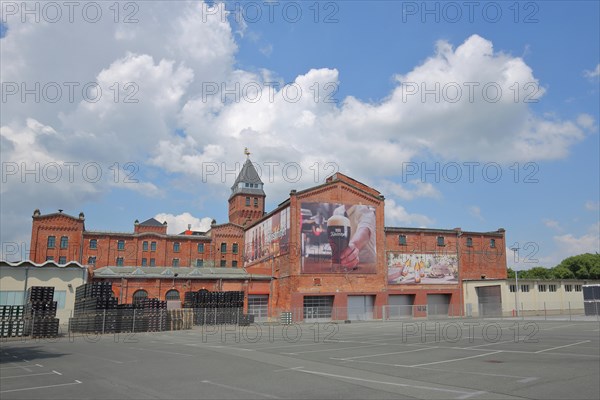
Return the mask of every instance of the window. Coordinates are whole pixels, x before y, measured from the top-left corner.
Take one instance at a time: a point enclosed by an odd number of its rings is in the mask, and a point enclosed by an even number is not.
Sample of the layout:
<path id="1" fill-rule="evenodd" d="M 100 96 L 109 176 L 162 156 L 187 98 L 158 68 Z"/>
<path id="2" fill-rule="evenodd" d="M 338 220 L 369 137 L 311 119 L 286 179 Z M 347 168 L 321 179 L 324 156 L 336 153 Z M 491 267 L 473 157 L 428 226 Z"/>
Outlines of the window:
<path id="1" fill-rule="evenodd" d="M 47 247 L 50 248 L 55 248 L 55 240 L 56 240 L 55 236 L 49 236 L 47 240 Z"/>
<path id="2" fill-rule="evenodd" d="M 204 251 L 204 245 L 203 243 L 199 243 L 197 247 L 197 252 L 199 253 L 203 253 Z"/>
<path id="3" fill-rule="evenodd" d="M 52 256 L 47 256 L 46 259 L 46 261 L 53 261 L 54 259 L 54 257 Z"/>
<path id="4" fill-rule="evenodd" d="M 133 295 L 133 303 L 136 303 L 140 302 L 145 299 L 148 298 L 148 294 L 147 291 L 143 290 L 137 290 Z"/>
<path id="5" fill-rule="evenodd" d="M 221 253 L 226 253 L 227 251 L 227 244 L 225 243 L 221 243 Z"/>
<path id="6" fill-rule="evenodd" d="M 509 287 L 510 292 L 512 293 L 516 292 L 516 285 L 512 284 Z"/>
<path id="7" fill-rule="evenodd" d="M 179 260 L 178 258 L 174 258 L 172 261 L 172 266 L 174 267 L 178 267 L 179 265 Z"/>
<path id="8" fill-rule="evenodd" d="M 538 285 L 538 291 L 541 292 L 546 292 L 546 285 Z"/>
<path id="9" fill-rule="evenodd" d="M 117 257 L 116 261 L 116 265 L 119 266 L 123 266 L 124 262 L 124 261 L 123 257 Z"/>
<path id="10" fill-rule="evenodd" d="M 62 236 L 61 239 L 60 244 L 60 248 L 62 249 L 66 249 L 68 246 L 68 237 L 66 236 Z"/>
<path id="11" fill-rule="evenodd" d="M 258 199 L 256 196 L 254 199 L 254 207 L 258 207 Z"/>
<path id="12" fill-rule="evenodd" d="M 203 260 L 201 259 L 197 259 L 196 262 L 196 267 L 203 267 Z"/>
<path id="13" fill-rule="evenodd" d="M 521 285 L 520 288 L 521 292 L 527 293 L 528 291 L 529 293 L 529 285 Z"/>
<path id="14" fill-rule="evenodd" d="M 245 205 L 248 206 L 250 206 L 250 197 L 246 197 L 245 201 Z"/>
<path id="15" fill-rule="evenodd" d="M 156 242 L 152 241 L 154 242 L 151 242 L 151 248 L 150 246 L 151 251 L 156 251 L 157 246 Z"/>
<path id="16" fill-rule="evenodd" d="M 89 257 L 88 258 L 88 264 L 91 265 L 95 265 L 96 263 L 96 256 L 91 256 Z"/>
<path id="17" fill-rule="evenodd" d="M 555 284 L 550 284 L 549 287 L 549 292 L 556 292 L 557 290 L 557 285 Z"/>
<path id="18" fill-rule="evenodd" d="M 143 249 L 141 250 L 145 251 L 148 251 L 148 241 L 143 241 Z"/>
<path id="19" fill-rule="evenodd" d="M 407 245 L 406 236 L 407 235 L 399 235 L 399 245 Z"/>
<path id="20" fill-rule="evenodd" d="M 123 240 L 119 240 L 118 243 L 117 249 L 120 250 L 124 250 L 125 248 L 125 241 Z"/>
<path id="21" fill-rule="evenodd" d="M 221 260 L 220 263 L 220 267 L 226 267 L 226 260 Z"/>
<path id="22" fill-rule="evenodd" d="M 92 249 L 97 249 L 97 239 L 91 239 L 89 243 L 89 248 Z"/>
<path id="23" fill-rule="evenodd" d="M 170 290 L 166 293 L 165 298 L 168 301 L 179 301 L 180 299 L 180 295 L 178 291 L 174 289 Z"/>
<path id="24" fill-rule="evenodd" d="M 156 265 L 155 260 L 155 258 L 150 258 L 150 266 L 153 267 Z"/>
<path id="25" fill-rule="evenodd" d="M 563 286 L 565 287 L 564 288 L 565 292 L 572 292 L 573 288 L 571 284 L 567 284 Z"/>
<path id="26" fill-rule="evenodd" d="M 234 243 L 232 246 L 232 253 L 234 254 L 238 254 L 238 243 Z"/>
<path id="27" fill-rule="evenodd" d="M 445 246 L 444 239 L 444 237 L 442 236 L 438 236 L 437 239 L 437 245 L 440 246 Z"/>
<path id="28" fill-rule="evenodd" d="M 0 304 L 3 305 L 23 305 L 24 293 L 23 291 L 0 291 Z"/>
<path id="29" fill-rule="evenodd" d="M 491 248 L 495 248 L 496 247 L 496 243 L 495 239 L 490 239 L 490 246 Z"/>
<path id="30" fill-rule="evenodd" d="M 179 252 L 180 250 L 180 244 L 179 242 L 175 242 L 173 245 L 173 251 L 175 252 Z"/>
<path id="31" fill-rule="evenodd" d="M 466 243 L 467 247 L 471 247 L 473 246 L 473 242 L 472 237 L 467 237 Z"/>
<path id="32" fill-rule="evenodd" d="M 238 266 L 238 262 L 237 260 L 233 260 L 232 262 L 232 266 L 233 268 L 237 268 Z"/>
<path id="33" fill-rule="evenodd" d="M 54 294 L 53 301 L 57 301 L 57 309 L 63 309 L 65 308 L 66 298 L 66 291 L 56 291 L 55 289 Z"/>
<path id="34" fill-rule="evenodd" d="M 62 264 L 66 264 L 66 256 L 60 256 L 59 258 L 59 262 L 57 263 Z"/>
<path id="35" fill-rule="evenodd" d="M 143 266 L 147 266 L 147 258 L 142 258 L 142 260 L 141 265 Z"/>
<path id="36" fill-rule="evenodd" d="M 582 285 L 574 285 L 574 288 L 576 292 L 581 292 L 582 290 Z"/>

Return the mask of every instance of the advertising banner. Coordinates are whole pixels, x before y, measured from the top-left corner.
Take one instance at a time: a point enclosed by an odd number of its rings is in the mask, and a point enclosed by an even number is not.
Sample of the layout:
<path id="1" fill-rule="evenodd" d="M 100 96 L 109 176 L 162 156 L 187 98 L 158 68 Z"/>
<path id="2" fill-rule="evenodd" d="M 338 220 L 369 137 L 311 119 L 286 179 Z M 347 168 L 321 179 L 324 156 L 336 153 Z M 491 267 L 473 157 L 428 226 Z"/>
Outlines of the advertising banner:
<path id="1" fill-rule="evenodd" d="M 411 254 L 395 252 L 389 252 L 387 257 L 388 269 L 388 284 L 454 284 L 458 283 L 458 259 L 457 254 L 431 254 L 415 253 Z"/>
<path id="2" fill-rule="evenodd" d="M 364 205 L 315 202 L 302 202 L 301 207 L 301 264 L 303 273 L 360 273 L 376 273 L 376 219 L 374 207 Z"/>
<path id="3" fill-rule="evenodd" d="M 245 240 L 244 266 L 264 260 L 272 257 L 276 257 L 289 251 L 290 221 L 289 207 L 275 214 L 257 225 L 245 232 Z"/>

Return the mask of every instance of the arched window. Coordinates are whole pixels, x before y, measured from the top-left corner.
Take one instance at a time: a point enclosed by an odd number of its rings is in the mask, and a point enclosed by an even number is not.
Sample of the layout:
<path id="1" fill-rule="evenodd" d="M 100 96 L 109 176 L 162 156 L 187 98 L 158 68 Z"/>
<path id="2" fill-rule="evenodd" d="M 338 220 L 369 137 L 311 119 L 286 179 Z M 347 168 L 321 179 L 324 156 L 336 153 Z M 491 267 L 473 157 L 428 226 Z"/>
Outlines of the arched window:
<path id="1" fill-rule="evenodd" d="M 136 303 L 148 298 L 148 292 L 142 289 L 138 290 L 133 294 L 133 303 Z"/>
<path id="2" fill-rule="evenodd" d="M 179 290 L 172 289 L 167 292 L 165 297 L 167 301 L 179 301 L 180 299 L 180 295 L 178 291 Z"/>

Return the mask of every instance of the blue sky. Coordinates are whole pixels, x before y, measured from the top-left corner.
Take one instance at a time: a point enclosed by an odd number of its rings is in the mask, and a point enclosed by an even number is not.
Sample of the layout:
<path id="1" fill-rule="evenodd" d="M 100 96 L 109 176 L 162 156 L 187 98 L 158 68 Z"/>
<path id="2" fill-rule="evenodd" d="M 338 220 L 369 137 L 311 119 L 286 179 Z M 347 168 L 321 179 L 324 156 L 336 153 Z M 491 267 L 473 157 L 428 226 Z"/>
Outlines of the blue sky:
<path id="1" fill-rule="evenodd" d="M 65 8 L 59 21 L 50 24 L 54 10 L 40 10 L 40 23 L 29 17 L 22 23 L 20 5 L 2 8 L 2 174 L 1 238 L 5 257 L 13 244 L 29 243 L 31 214 L 36 207 L 45 213 L 61 208 L 74 215 L 84 210 L 87 229 L 132 231 L 134 221 L 156 216 L 168 220 L 172 234 L 189 223 L 202 230 L 214 218 L 223 223 L 227 218 L 226 200 L 235 175 L 206 174 L 212 168 L 232 170 L 244 161 L 243 148 L 250 147 L 253 161 L 264 167 L 275 162 L 273 182 L 264 175 L 268 211 L 284 200 L 289 190 L 309 187 L 323 181 L 330 165 L 376 188 L 386 196 L 386 224 L 392 226 L 420 226 L 485 231 L 506 228 L 508 245 L 529 246 L 517 264 L 510 255 L 508 264 L 522 270 L 538 265 L 553 266 L 567 255 L 600 251 L 599 236 L 599 6 L 599 2 L 476 2 L 471 19 L 464 3 L 379 1 L 307 2 L 232 2 L 212 8 L 199 2 L 153 2 L 125 2 L 118 15 L 103 2 L 102 17 L 93 23 L 76 8 L 72 23 Z M 240 88 L 260 87 L 264 96 L 256 102 L 208 90 L 223 87 L 235 90 L 237 82 Z M 84 99 L 79 88 L 94 81 L 104 90 L 96 103 Z M 283 97 L 282 85 L 294 83 L 304 89 L 297 103 Z M 298 163 L 303 174 L 298 181 L 284 176 L 286 163 Z M 98 183 L 83 175 L 83 166 L 104 172 Z M 335 88 L 334 104 L 313 97 L 317 87 L 323 96 Z M 31 94 L 21 97 L 22 87 L 34 88 L 39 81 L 40 102 Z M 458 165 L 463 176 L 455 181 L 442 173 Z M 438 166 L 440 177 L 409 172 Z M 137 182 L 126 182 L 123 166 L 129 162 Z M 73 100 L 68 100 L 66 81 L 79 84 Z M 59 101 L 53 101 L 50 81 L 63 89 Z M 502 171 L 499 181 L 482 175 L 483 167 L 489 172 Z M 61 179 L 53 179 L 53 162 L 63 167 Z M 39 183 L 33 174 L 21 176 L 22 168 L 38 169 Z M 280 83 L 270 102 L 268 81 Z M 475 85 L 473 102 L 467 101 L 468 84 Z M 73 163 L 74 178 L 71 183 L 65 163 Z M 490 101 L 497 86 L 503 91 L 495 103 Z M 473 182 L 468 181 L 468 165 L 475 165 Z M 485 98 L 480 88 L 491 85 L 491 97 Z M 422 84 L 434 92 L 421 98 Z M 452 88 L 461 87 L 463 96 L 453 97 Z M 138 103 L 124 103 L 127 95 Z M 115 178 L 115 162 L 121 169 Z"/>

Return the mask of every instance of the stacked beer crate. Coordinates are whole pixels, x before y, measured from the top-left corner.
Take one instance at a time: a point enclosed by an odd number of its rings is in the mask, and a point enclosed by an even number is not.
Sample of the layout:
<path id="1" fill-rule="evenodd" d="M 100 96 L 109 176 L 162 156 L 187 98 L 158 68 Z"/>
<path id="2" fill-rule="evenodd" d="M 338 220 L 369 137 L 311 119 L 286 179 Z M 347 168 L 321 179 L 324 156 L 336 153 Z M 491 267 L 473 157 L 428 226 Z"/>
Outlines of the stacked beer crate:
<path id="1" fill-rule="evenodd" d="M 136 321 L 135 332 L 153 332 L 162 331 L 167 329 L 167 306 L 166 301 L 161 301 L 155 298 L 146 298 L 135 303 L 136 311 Z"/>
<path id="2" fill-rule="evenodd" d="M 26 298 L 27 302 L 24 309 L 24 316 L 25 320 L 24 329 L 24 334 L 36 338 L 54 337 L 58 336 L 59 320 L 56 316 L 57 302 L 53 301 L 54 293 L 54 287 L 33 286 L 27 290 Z"/>
<path id="3" fill-rule="evenodd" d="M 74 311 L 74 317 L 70 319 L 70 329 L 72 332 L 97 333 L 111 333 L 118 332 L 117 314 L 118 300 L 113 295 L 111 282 L 95 282 L 82 285 L 76 289 L 76 293 Z"/>
<path id="4" fill-rule="evenodd" d="M 0 305 L 0 337 L 18 337 L 23 336 L 24 330 L 24 306 L 20 305 Z"/>
<path id="5" fill-rule="evenodd" d="M 240 324 L 247 325 L 253 321 L 253 316 L 243 315 L 244 292 L 240 291 L 216 292 L 210 292 L 204 289 L 194 292 L 186 292 L 184 295 L 184 308 L 190 308 L 194 309 L 193 325 L 236 324 Z"/>

